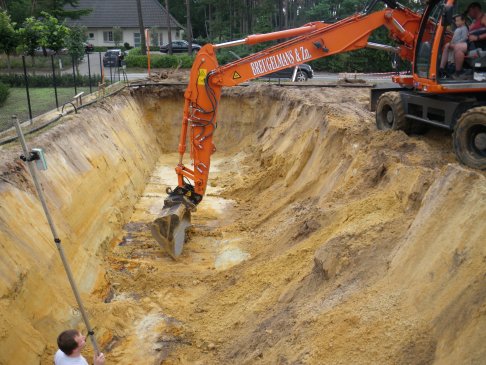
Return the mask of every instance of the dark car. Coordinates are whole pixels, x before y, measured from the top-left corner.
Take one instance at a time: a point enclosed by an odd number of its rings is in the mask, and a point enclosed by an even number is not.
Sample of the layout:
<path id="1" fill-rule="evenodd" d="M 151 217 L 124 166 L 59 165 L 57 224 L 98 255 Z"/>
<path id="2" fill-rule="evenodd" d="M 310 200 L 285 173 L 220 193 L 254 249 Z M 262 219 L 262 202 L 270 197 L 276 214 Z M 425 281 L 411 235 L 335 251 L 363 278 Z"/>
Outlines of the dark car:
<path id="1" fill-rule="evenodd" d="M 183 40 L 175 40 L 177 41 L 172 41 L 172 52 L 175 53 L 187 53 L 189 44 L 187 41 Z M 169 44 L 167 44 L 160 47 L 160 52 L 164 53 L 168 53 L 169 48 Z M 198 52 L 201 48 L 201 46 L 193 43 L 192 46 L 192 51 L 193 53 Z"/>
<path id="2" fill-rule="evenodd" d="M 46 55 L 47 56 L 59 54 L 57 55 L 64 55 L 68 53 L 68 49 L 67 48 L 63 48 L 58 51 L 57 52 L 49 48 L 45 48 L 45 52 L 44 54 L 44 49 L 41 47 L 37 47 L 34 52 L 35 55 L 38 56 L 42 56 Z"/>
<path id="3" fill-rule="evenodd" d="M 84 42 L 83 41 L 83 45 L 85 49 L 85 53 L 90 53 L 94 51 L 94 45 L 90 43 Z"/>
<path id="4" fill-rule="evenodd" d="M 314 76 L 313 70 L 310 65 L 306 64 L 302 64 L 300 65 L 280 70 L 270 74 L 263 77 L 266 78 L 279 78 L 292 79 L 294 72 L 295 68 L 297 68 L 295 79 L 295 81 L 300 82 L 306 81 Z"/>
<path id="5" fill-rule="evenodd" d="M 108 67 L 118 67 L 122 66 L 122 62 L 124 58 L 125 54 L 124 52 L 119 49 L 112 49 L 107 51 L 104 55 L 103 60 L 103 66 Z"/>

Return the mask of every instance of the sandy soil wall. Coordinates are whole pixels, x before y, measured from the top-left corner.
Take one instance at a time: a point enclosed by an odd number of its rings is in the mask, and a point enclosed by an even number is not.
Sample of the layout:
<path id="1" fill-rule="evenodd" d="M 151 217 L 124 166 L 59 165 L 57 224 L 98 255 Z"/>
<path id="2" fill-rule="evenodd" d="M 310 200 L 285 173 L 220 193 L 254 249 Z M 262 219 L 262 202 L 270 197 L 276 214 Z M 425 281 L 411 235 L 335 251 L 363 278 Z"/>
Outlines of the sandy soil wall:
<path id="1" fill-rule="evenodd" d="M 95 292 L 95 298 L 102 296 L 97 290 L 104 288 L 104 270 L 100 263 L 99 250 L 108 242 L 132 213 L 133 208 L 160 153 L 160 146 L 149 123 L 144 120 L 141 106 L 130 95 L 120 95 L 93 107 L 85 108 L 78 114 L 63 118 L 62 123 L 29 140 L 30 147 L 40 147 L 44 149 L 48 162 L 48 171 L 39 173 L 51 212 L 80 290 L 89 303 L 87 294 Z M 60 330 L 74 326 L 81 320 L 74 299 L 67 282 L 57 250 L 26 166 L 18 159 L 21 147 L 14 145 L 2 147 L 0 191 L 0 245 L 2 253 L 0 259 L 0 364 L 34 364 L 39 362 L 40 355 Z"/>

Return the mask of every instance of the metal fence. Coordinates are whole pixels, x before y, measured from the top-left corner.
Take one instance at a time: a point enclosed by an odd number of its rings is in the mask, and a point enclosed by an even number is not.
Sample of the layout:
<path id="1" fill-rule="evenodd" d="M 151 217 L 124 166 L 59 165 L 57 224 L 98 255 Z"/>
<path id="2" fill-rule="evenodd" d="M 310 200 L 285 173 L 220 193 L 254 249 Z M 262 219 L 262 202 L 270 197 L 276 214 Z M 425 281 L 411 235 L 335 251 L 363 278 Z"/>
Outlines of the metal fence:
<path id="1" fill-rule="evenodd" d="M 37 56 L 33 58 L 27 56 L 11 57 L 9 69 L 6 56 L 0 56 L 0 82 L 8 86 L 9 94 L 5 102 L 0 105 L 0 133 L 12 128 L 12 115 L 16 115 L 21 122 L 29 121 L 33 124 L 37 117 L 49 111 L 56 109 L 60 112 L 65 108 L 81 103 L 86 96 L 93 93 L 101 94 L 108 86 L 120 81 L 127 81 L 125 69 L 117 59 L 116 66 L 103 66 L 103 54 L 98 52 L 85 55 L 80 62 L 67 55 Z"/>

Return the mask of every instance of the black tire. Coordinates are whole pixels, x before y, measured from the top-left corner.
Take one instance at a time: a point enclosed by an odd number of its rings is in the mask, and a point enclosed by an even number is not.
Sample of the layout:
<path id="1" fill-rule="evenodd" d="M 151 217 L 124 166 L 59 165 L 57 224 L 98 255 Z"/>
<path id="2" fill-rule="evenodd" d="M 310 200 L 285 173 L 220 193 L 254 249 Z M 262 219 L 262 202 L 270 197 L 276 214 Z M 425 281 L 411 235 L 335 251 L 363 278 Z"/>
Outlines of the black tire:
<path id="1" fill-rule="evenodd" d="M 455 126 L 453 136 L 453 144 L 456 155 L 460 162 L 469 167 L 481 170 L 486 170 L 486 107 L 482 106 L 473 108 L 467 111 L 460 117 Z"/>
<path id="2" fill-rule="evenodd" d="M 308 80 L 308 76 L 306 72 L 301 70 L 298 70 L 296 74 L 295 81 L 298 82 L 304 82 Z"/>
<path id="3" fill-rule="evenodd" d="M 382 94 L 378 100 L 376 110 L 376 125 L 379 130 L 401 130 L 408 134 L 411 132 L 411 123 L 405 119 L 405 113 L 402 102 L 401 97 L 399 92 L 387 92 Z"/>

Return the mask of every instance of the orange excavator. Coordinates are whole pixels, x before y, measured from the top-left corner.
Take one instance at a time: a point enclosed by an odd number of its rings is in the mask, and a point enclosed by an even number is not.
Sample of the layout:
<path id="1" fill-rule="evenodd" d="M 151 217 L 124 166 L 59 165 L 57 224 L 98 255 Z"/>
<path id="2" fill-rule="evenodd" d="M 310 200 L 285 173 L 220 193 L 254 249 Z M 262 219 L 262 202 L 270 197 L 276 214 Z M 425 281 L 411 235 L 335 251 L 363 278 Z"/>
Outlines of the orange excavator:
<path id="1" fill-rule="evenodd" d="M 207 186 L 211 156 L 216 150 L 213 143 L 218 105 L 223 86 L 235 86 L 246 81 L 319 58 L 368 47 L 393 52 L 401 58 L 412 62 L 413 74 L 392 76 L 393 87 L 382 87 L 371 90 L 371 109 L 376 111 L 376 124 L 379 129 L 393 129 L 408 132 L 414 124 L 430 125 L 452 130 L 455 152 L 461 162 L 473 168 L 486 169 L 486 78 L 476 77 L 476 73 L 486 62 L 478 58 L 470 64 L 472 80 L 452 80 L 439 78 L 439 66 L 443 45 L 451 39 L 450 27 L 455 6 L 455 0 L 430 0 L 422 14 L 415 13 L 393 0 L 384 0 L 386 7 L 382 10 L 373 11 L 379 0 L 372 0 L 362 12 L 334 23 L 312 22 L 298 28 L 265 34 L 251 35 L 244 39 L 220 44 L 207 44 L 197 53 L 190 75 L 190 80 L 184 95 L 185 100 L 178 151 L 180 156 L 179 162 L 175 169 L 179 184 L 173 189 L 168 188 L 161 216 L 151 224 L 152 235 L 172 258 L 176 258 L 182 253 L 186 230 L 190 225 L 190 215 L 202 200 Z M 244 44 L 249 45 L 278 39 L 288 39 L 283 42 L 262 51 L 222 66 L 218 65 L 216 54 L 217 49 Z M 382 26 L 386 27 L 397 46 L 376 44 L 368 41 L 372 32 Z M 188 134 L 193 169 L 183 163 Z"/>

